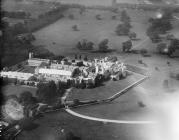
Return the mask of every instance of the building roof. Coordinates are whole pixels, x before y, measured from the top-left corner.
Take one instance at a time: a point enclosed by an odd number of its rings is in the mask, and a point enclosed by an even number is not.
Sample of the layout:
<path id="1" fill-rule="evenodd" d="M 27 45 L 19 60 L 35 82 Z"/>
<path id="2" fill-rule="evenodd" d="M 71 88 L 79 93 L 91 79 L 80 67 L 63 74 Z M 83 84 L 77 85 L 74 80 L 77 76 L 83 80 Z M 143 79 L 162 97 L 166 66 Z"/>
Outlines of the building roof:
<path id="1" fill-rule="evenodd" d="M 49 74 L 56 75 L 60 75 L 71 76 L 72 74 L 72 72 L 70 71 L 62 70 L 54 69 L 50 69 L 40 68 L 39 71 L 39 73 L 44 74 Z"/>
<path id="2" fill-rule="evenodd" d="M 72 72 L 75 70 L 73 69 L 79 68 L 77 66 L 67 65 L 60 64 L 56 64 L 52 63 L 50 67 L 53 69 L 57 69 L 66 71 L 70 71 Z"/>

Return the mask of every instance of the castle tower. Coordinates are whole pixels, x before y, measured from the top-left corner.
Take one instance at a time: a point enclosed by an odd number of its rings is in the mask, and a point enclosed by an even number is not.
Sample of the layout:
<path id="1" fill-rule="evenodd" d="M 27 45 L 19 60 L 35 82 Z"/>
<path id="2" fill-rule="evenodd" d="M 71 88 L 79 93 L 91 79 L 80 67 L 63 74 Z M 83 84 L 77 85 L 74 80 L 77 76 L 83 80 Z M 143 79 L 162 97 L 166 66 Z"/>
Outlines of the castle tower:
<path id="1" fill-rule="evenodd" d="M 96 64 L 96 69 L 95 73 L 98 74 L 99 70 L 99 66 L 97 65 Z"/>
<path id="2" fill-rule="evenodd" d="M 29 59 L 32 59 L 33 57 L 33 53 L 31 51 L 29 54 Z"/>

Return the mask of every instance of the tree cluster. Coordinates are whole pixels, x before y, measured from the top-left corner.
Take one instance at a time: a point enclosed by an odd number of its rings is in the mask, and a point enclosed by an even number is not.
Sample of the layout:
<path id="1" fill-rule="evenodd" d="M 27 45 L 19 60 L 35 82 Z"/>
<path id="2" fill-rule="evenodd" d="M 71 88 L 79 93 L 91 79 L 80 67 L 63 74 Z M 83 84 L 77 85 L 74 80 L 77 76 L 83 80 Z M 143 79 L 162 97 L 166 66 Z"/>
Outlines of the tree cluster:
<path id="1" fill-rule="evenodd" d="M 108 51 L 109 45 L 108 47 L 109 40 L 107 39 L 102 40 L 98 45 L 99 49 L 99 51 L 104 52 Z"/>
<path id="2" fill-rule="evenodd" d="M 54 81 L 50 81 L 49 83 L 40 83 L 37 85 L 37 89 L 36 94 L 37 97 L 40 102 L 45 103 L 51 104 L 54 100 L 55 96 L 56 98 L 58 94 L 57 93 L 57 87 Z"/>
<path id="3" fill-rule="evenodd" d="M 166 43 L 161 43 L 157 45 L 157 49 L 159 53 L 164 54 L 166 54 L 171 57 L 174 52 L 178 49 L 179 49 L 179 39 L 176 39 L 176 38 L 169 41 L 171 42 L 167 45 Z"/>
<path id="4" fill-rule="evenodd" d="M 43 103 L 52 104 L 56 101 L 57 97 L 62 97 L 64 94 L 66 90 L 67 89 L 68 89 L 70 85 L 67 83 L 60 81 L 59 81 L 57 85 L 54 81 L 50 81 L 47 83 L 40 83 L 37 85 L 37 89 L 36 94 L 38 101 Z"/>
<path id="5" fill-rule="evenodd" d="M 76 44 L 76 48 L 80 49 L 81 50 L 93 50 L 94 43 L 90 41 L 85 40 L 87 39 L 82 39 L 84 40 L 80 41 Z"/>
<path id="6" fill-rule="evenodd" d="M 173 53 L 178 49 L 179 49 L 179 39 L 173 39 L 172 41 L 171 39 L 168 50 L 168 55 L 171 56 L 172 56 Z"/>
<path id="7" fill-rule="evenodd" d="M 171 19 L 172 17 L 172 12 L 168 11 L 165 11 L 161 18 L 150 18 L 149 21 L 150 25 L 148 29 L 147 30 L 147 34 L 153 42 L 159 42 L 160 40 L 159 34 L 160 36 L 160 34 L 164 34 L 168 31 L 172 29 Z"/>
<path id="8" fill-rule="evenodd" d="M 15 18 L 22 19 L 29 18 L 31 15 L 32 14 L 21 11 L 13 12 L 6 11 L 2 11 L 1 13 L 3 17 Z"/>
<path id="9" fill-rule="evenodd" d="M 73 31 L 79 31 L 78 26 L 77 25 L 73 25 L 72 27 Z"/>
<path id="10" fill-rule="evenodd" d="M 115 31 L 117 35 L 121 36 L 124 35 L 128 35 L 130 31 L 130 29 L 132 26 L 131 27 L 130 21 L 131 21 L 129 16 L 128 16 L 126 11 L 124 9 L 121 13 L 121 21 L 123 22 L 116 27 L 116 31 Z"/>
<path id="11" fill-rule="evenodd" d="M 30 105 L 35 105 L 33 104 L 37 103 L 37 99 L 34 97 L 33 97 L 32 93 L 28 91 L 25 91 L 21 93 L 19 97 L 19 102 L 25 107 L 29 106 Z"/>
<path id="12" fill-rule="evenodd" d="M 132 47 L 132 41 L 130 40 L 127 41 L 122 43 L 122 46 L 123 52 L 130 52 L 130 51 Z"/>
<path id="13" fill-rule="evenodd" d="M 101 15 L 98 14 L 95 16 L 97 20 L 102 20 Z"/>

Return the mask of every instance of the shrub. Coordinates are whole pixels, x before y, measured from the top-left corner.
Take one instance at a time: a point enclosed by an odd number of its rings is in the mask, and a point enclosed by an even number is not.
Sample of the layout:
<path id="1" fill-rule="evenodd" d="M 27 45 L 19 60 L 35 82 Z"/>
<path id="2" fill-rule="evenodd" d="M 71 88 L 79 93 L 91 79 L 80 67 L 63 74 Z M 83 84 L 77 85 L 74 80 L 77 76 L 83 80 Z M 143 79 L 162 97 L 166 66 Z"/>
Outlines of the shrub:
<path id="1" fill-rule="evenodd" d="M 95 16 L 97 20 L 101 20 L 101 18 L 102 20 L 101 15 L 100 16 L 99 14 Z"/>
<path id="2" fill-rule="evenodd" d="M 147 49 L 141 49 L 140 52 L 142 55 L 145 54 L 149 53 L 148 52 Z"/>
<path id="3" fill-rule="evenodd" d="M 135 38 L 136 40 L 137 34 L 134 32 L 130 32 L 128 35 L 130 39 L 134 40 Z"/>
<path id="4" fill-rule="evenodd" d="M 114 20 L 116 19 L 116 16 L 112 16 L 111 19 Z"/>
<path id="5" fill-rule="evenodd" d="M 74 15 L 72 14 L 70 14 L 69 17 L 69 19 L 73 20 L 74 19 Z"/>
<path id="6" fill-rule="evenodd" d="M 78 26 L 77 25 L 73 25 L 72 27 L 73 31 L 79 31 Z"/>
<path id="7" fill-rule="evenodd" d="M 170 75 L 170 77 L 174 79 L 179 80 L 179 73 L 177 73 L 171 72 Z"/>
<path id="8" fill-rule="evenodd" d="M 141 101 L 138 102 L 139 107 L 145 107 L 146 105 Z"/>
<path id="9" fill-rule="evenodd" d="M 167 47 L 166 43 L 159 43 L 157 46 L 157 50 L 159 53 L 163 53 L 165 48 Z"/>

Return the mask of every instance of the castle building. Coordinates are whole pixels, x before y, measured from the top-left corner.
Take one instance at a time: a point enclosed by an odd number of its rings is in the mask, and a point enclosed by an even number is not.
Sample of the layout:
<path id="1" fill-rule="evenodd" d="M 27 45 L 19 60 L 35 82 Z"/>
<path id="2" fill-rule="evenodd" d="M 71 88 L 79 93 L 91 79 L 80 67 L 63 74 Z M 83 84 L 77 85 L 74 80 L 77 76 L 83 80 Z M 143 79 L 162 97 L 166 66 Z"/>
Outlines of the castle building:
<path id="1" fill-rule="evenodd" d="M 21 80 L 28 80 L 31 76 L 35 75 L 31 73 L 26 73 L 14 71 L 1 71 L 0 74 L 1 77 L 14 78 Z"/>

